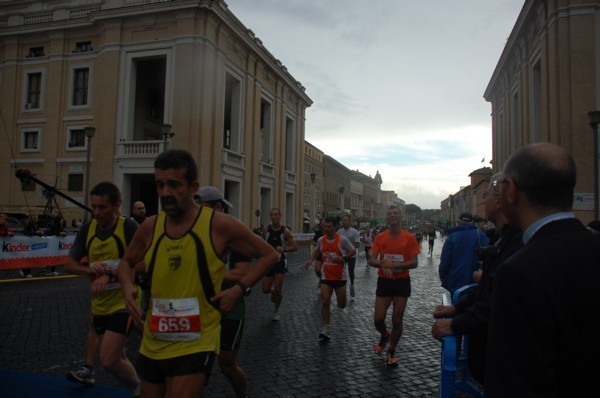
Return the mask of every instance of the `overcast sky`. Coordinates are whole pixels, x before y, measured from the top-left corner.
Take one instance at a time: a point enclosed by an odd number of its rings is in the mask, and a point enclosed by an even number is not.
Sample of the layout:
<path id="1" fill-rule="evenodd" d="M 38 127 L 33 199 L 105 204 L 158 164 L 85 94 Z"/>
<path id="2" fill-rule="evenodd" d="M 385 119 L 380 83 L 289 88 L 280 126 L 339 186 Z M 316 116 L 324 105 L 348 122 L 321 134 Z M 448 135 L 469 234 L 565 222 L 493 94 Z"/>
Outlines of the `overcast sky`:
<path id="1" fill-rule="evenodd" d="M 234 14 L 261 39 L 264 45 L 306 89 L 306 94 L 315 102 L 306 112 L 306 140 L 351 169 L 373 176 L 379 170 L 383 180 L 382 189 L 395 191 L 401 199 L 425 209 L 440 207 L 440 202 L 470 182 L 468 175 L 491 161 L 491 105 L 483 99 L 483 94 L 525 0 L 225 0 Z"/>

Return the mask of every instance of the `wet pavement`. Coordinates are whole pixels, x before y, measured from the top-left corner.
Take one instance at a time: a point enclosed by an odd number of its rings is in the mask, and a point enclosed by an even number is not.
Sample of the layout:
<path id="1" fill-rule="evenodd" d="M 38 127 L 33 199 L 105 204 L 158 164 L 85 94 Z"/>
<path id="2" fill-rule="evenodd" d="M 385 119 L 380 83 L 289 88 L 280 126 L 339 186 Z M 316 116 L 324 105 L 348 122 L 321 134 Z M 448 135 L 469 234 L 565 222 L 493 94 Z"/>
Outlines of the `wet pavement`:
<path id="1" fill-rule="evenodd" d="M 439 285 L 437 270 L 442 242 L 438 239 L 432 256 L 427 255 L 427 243 L 423 244 L 418 268 L 411 271 L 412 291 L 404 318 L 404 332 L 397 350 L 400 364 L 397 368 L 386 367 L 385 356 L 375 354 L 374 349 L 379 337 L 372 322 L 377 272 L 367 267 L 362 248 L 356 267 L 356 298 L 349 298 L 347 308 L 339 310 L 333 297 L 329 343 L 320 344 L 318 337 L 321 325 L 317 278 L 312 270 L 305 270 L 303 265 L 308 256 L 308 247 L 293 256 L 285 279 L 280 322 L 271 321 L 272 307 L 269 295 L 262 294 L 259 283 L 247 300 L 247 320 L 239 356 L 240 363 L 248 377 L 248 396 L 253 397 L 337 397 L 370 396 L 434 397 L 438 395 L 440 343 L 431 338 L 432 310 L 441 300 L 443 290 Z M 0 369 L 63 377 L 71 369 L 82 364 L 85 353 L 85 341 L 90 305 L 89 282 L 85 277 L 61 277 L 16 279 L 17 271 L 1 271 L 0 280 Z M 204 396 L 233 397 L 231 388 L 216 363 Z M 101 369 L 97 369 L 96 383 L 118 386 L 116 379 Z M 128 341 L 128 355 L 134 360 L 141 337 L 135 332 Z"/>

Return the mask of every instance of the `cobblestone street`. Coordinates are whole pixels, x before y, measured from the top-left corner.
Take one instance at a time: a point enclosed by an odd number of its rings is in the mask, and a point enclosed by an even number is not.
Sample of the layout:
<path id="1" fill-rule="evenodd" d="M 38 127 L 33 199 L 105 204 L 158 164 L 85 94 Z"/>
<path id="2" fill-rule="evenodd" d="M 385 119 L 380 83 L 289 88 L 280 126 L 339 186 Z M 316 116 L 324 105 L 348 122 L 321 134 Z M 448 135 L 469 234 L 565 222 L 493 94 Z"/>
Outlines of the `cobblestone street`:
<path id="1" fill-rule="evenodd" d="M 437 270 L 442 243 L 438 238 L 433 256 L 420 254 L 418 269 L 411 271 L 412 293 L 405 316 L 404 331 L 398 350 L 400 365 L 395 369 L 386 367 L 383 355 L 374 354 L 374 349 L 378 336 L 372 321 L 377 271 L 367 267 L 362 249 L 356 268 L 356 296 L 343 311 L 332 305 L 331 340 L 326 344 L 319 344 L 318 335 L 321 324 L 317 279 L 312 270 L 305 270 L 303 265 L 308 256 L 307 248 L 293 257 L 284 285 L 284 300 L 280 311 L 281 322 L 271 321 L 272 309 L 269 296 L 261 293 L 259 284 L 254 288 L 247 305 L 247 321 L 240 353 L 240 362 L 249 379 L 248 393 L 250 397 L 311 397 L 382 396 L 432 397 L 438 395 L 439 359 L 439 343 L 430 337 L 433 307 L 440 302 L 443 290 L 439 285 Z M 0 298 L 3 304 L 0 308 L 0 369 L 22 371 L 63 377 L 71 368 L 82 364 L 85 350 L 85 337 L 89 312 L 89 282 L 81 277 L 53 278 L 25 280 L 0 283 Z M 233 396 L 231 389 L 216 363 L 205 396 Z M 100 369 L 97 373 L 97 383 L 118 386 L 117 380 Z M 128 343 L 128 356 L 135 358 L 140 336 L 134 333 Z M 427 252 L 426 243 L 422 251 Z"/>

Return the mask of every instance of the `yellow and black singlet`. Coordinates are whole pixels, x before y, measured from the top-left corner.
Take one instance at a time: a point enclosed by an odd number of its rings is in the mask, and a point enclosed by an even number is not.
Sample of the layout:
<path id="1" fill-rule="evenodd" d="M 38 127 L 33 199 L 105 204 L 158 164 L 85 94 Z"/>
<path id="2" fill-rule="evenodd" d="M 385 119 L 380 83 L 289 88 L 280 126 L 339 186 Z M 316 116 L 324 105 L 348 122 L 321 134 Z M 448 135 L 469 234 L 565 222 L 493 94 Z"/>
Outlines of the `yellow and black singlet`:
<path id="1" fill-rule="evenodd" d="M 126 218 L 119 217 L 113 233 L 108 237 L 103 239 L 99 238 L 96 232 L 98 226 L 97 222 L 94 218 L 90 223 L 86 238 L 86 251 L 88 258 L 90 264 L 97 261 L 105 261 L 115 270 L 127 246 L 124 226 Z M 92 296 L 92 315 L 108 315 L 120 310 L 126 309 L 125 303 L 122 291 L 119 283 L 111 283 L 107 285 L 106 291 L 99 296 Z"/>
<path id="2" fill-rule="evenodd" d="M 225 270 L 225 264 L 214 248 L 211 238 L 211 227 L 214 211 L 206 207 L 202 207 L 192 227 L 182 236 L 178 238 L 170 237 L 166 232 L 166 215 L 163 211 L 156 216 L 152 242 L 144 258 L 150 283 L 150 306 L 145 320 L 144 331 L 140 352 L 147 357 L 154 359 L 167 359 L 195 353 L 213 351 L 218 353 L 220 344 L 220 312 L 210 300 L 213 295 L 219 293 Z"/>

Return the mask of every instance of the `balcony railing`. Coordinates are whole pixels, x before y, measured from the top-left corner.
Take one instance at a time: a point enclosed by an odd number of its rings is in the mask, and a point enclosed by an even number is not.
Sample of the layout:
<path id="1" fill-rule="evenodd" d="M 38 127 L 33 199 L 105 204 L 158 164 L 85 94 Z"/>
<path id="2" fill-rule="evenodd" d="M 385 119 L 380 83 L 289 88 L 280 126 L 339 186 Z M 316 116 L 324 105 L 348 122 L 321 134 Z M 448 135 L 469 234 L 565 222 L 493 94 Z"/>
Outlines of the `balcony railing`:
<path id="1" fill-rule="evenodd" d="M 129 158 L 133 157 L 138 158 L 155 158 L 158 154 L 162 152 L 163 148 L 163 141 L 124 141 L 119 143 L 118 146 L 117 156 Z"/>
<path id="2" fill-rule="evenodd" d="M 244 168 L 244 156 L 226 149 L 223 149 L 223 163 L 232 166 L 239 168 Z"/>
<path id="3" fill-rule="evenodd" d="M 292 172 L 288 171 L 286 171 L 286 181 L 292 183 L 296 183 L 296 174 Z"/>
<path id="4" fill-rule="evenodd" d="M 274 175 L 274 167 L 272 164 L 262 163 L 261 161 L 260 166 L 260 174 L 273 177 Z"/>

